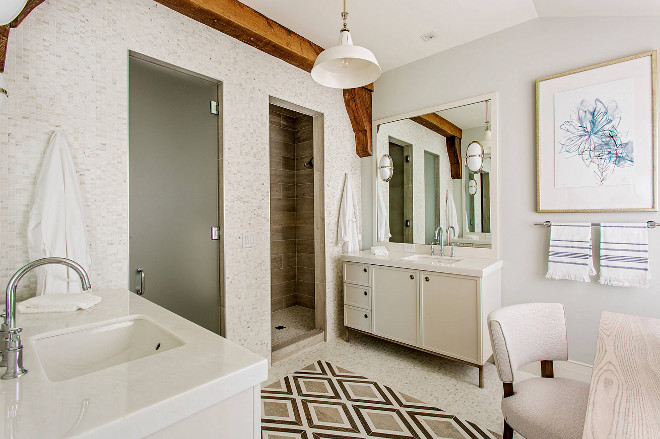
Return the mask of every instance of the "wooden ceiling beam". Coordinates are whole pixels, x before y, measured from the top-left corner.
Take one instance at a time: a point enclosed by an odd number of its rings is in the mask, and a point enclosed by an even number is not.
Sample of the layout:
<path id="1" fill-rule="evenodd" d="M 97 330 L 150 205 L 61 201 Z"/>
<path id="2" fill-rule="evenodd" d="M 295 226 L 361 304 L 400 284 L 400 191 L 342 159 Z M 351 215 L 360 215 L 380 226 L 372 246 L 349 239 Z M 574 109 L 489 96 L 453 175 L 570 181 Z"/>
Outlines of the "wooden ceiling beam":
<path id="1" fill-rule="evenodd" d="M 462 138 L 462 129 L 435 113 L 430 113 L 428 114 L 410 118 L 415 122 L 445 137 L 456 136 L 454 137 Z"/>
<path id="2" fill-rule="evenodd" d="M 242 3 L 236 0 L 155 0 L 159 3 L 184 15 L 243 42 L 247 44 L 304 70 L 310 72 L 318 55 L 322 52 L 323 48 L 317 45 Z"/>
<path id="3" fill-rule="evenodd" d="M 355 134 L 356 146 L 356 152 L 359 157 L 368 157 L 372 155 L 372 90 L 366 87 L 351 89 L 345 89 L 343 92 L 346 110 L 349 116 Z"/>
<path id="4" fill-rule="evenodd" d="M 462 129 L 435 113 L 430 113 L 424 115 L 410 118 L 411 120 L 441 135 L 446 138 L 446 146 L 450 164 L 452 179 L 462 179 L 461 152 Z"/>

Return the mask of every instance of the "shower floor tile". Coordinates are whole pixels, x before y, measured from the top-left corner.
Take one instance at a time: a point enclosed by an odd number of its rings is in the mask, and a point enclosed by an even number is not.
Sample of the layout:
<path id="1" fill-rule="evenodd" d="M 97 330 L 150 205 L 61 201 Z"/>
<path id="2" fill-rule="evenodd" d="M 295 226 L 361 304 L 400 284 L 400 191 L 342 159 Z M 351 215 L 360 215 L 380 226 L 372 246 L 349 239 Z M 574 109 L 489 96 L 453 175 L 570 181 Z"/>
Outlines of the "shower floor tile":
<path id="1" fill-rule="evenodd" d="M 299 306 L 294 306 L 273 312 L 271 316 L 271 324 L 272 346 L 279 345 L 295 338 L 315 328 L 315 311 L 311 309 Z M 284 326 L 284 329 L 275 329 L 279 326 Z"/>

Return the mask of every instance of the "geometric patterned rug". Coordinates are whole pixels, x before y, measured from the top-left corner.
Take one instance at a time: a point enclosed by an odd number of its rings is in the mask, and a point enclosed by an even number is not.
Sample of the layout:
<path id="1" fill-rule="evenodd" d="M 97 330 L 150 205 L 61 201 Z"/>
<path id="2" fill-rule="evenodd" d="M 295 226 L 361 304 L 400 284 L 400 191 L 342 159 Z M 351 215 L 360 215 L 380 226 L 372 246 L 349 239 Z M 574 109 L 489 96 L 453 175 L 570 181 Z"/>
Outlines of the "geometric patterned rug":
<path id="1" fill-rule="evenodd" d="M 267 386 L 262 389 L 262 439 L 344 439 L 353 438 L 418 439 L 501 439 L 500 435 L 454 416 L 381 384 L 324 361 L 319 361 Z"/>

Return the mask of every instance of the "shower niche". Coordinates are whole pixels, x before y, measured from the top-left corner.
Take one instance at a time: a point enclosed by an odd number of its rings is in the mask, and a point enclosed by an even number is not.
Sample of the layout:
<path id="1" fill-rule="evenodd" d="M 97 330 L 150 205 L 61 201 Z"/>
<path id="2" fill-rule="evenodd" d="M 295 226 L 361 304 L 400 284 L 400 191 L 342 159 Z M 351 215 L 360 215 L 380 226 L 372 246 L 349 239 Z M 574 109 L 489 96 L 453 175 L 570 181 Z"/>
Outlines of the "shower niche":
<path id="1" fill-rule="evenodd" d="M 271 326 L 273 361 L 284 358 L 311 344 L 309 338 L 323 341 L 325 326 L 325 286 L 323 192 L 323 160 L 322 137 L 323 115 L 276 99 L 271 99 L 269 110 L 270 190 L 271 302 Z"/>

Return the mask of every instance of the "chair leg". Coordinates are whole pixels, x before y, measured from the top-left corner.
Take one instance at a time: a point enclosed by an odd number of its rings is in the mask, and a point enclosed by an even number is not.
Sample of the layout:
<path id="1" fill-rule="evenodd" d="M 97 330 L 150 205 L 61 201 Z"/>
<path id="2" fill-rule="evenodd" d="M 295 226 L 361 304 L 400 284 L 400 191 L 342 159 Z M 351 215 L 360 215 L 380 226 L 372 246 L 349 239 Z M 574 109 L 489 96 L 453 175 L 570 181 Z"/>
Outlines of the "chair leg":
<path id="1" fill-rule="evenodd" d="M 514 431 L 504 420 L 504 428 L 503 435 L 503 439 L 512 439 L 513 437 Z"/>

